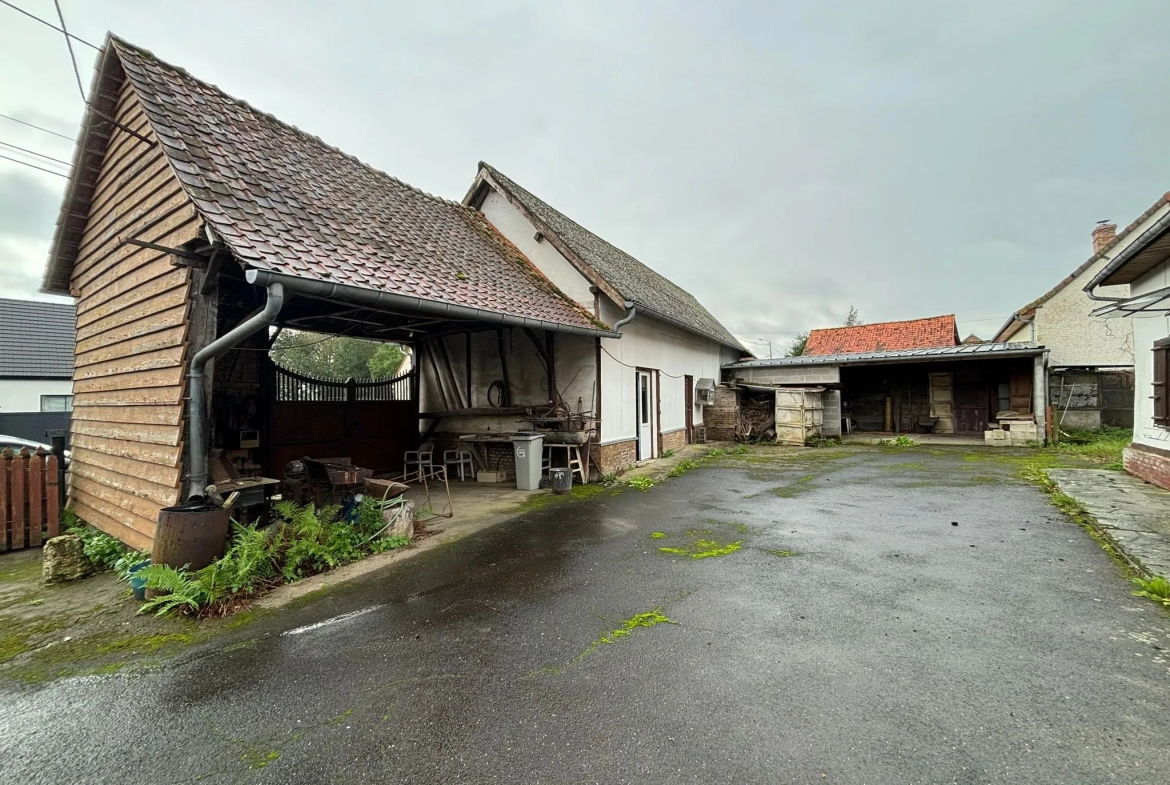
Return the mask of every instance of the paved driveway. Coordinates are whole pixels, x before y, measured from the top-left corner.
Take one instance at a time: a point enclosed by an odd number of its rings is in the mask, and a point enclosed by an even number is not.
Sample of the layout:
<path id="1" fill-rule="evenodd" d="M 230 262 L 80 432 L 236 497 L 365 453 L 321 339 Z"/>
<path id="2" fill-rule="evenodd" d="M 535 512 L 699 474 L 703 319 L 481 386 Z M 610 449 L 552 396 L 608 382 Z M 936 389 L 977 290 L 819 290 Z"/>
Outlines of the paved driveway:
<path id="1" fill-rule="evenodd" d="M 1082 530 L 1059 516 L 1036 489 L 1013 478 L 1018 467 L 944 450 L 912 449 L 752 453 L 653 488 L 555 506 L 418 558 L 380 577 L 247 627 L 240 634 L 150 672 L 60 682 L 0 697 L 0 779 L 10 782 L 778 783 L 1164 783 L 1170 780 L 1170 688 L 1168 616 L 1133 595 L 1118 568 Z"/>

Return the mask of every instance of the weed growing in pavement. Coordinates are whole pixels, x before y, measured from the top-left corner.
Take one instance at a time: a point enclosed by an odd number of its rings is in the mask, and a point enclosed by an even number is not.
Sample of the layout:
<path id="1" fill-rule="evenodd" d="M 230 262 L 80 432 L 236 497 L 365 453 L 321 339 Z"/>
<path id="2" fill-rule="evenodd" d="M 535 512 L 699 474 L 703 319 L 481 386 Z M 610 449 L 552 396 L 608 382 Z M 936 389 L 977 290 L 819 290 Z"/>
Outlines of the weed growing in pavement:
<path id="1" fill-rule="evenodd" d="M 693 559 L 701 559 L 728 555 L 741 549 L 743 541 L 739 541 L 723 544 L 716 541 L 699 539 L 694 541 L 692 545 L 686 548 L 668 547 L 659 547 L 660 552 L 669 554 L 686 556 Z"/>
<path id="2" fill-rule="evenodd" d="M 1124 570 L 1132 576 L 1134 571 L 1132 566 L 1118 550 L 1110 539 L 1098 529 L 1095 519 L 1076 499 L 1062 492 L 1045 471 L 1045 465 L 1041 463 L 1032 463 L 1025 466 L 1020 473 L 1021 477 L 1039 486 L 1049 497 L 1050 502 L 1075 523 L 1083 527 L 1108 555 Z"/>
<path id="3" fill-rule="evenodd" d="M 1132 581 L 1139 587 L 1139 591 L 1133 592 L 1134 596 L 1145 597 L 1166 606 L 1170 606 L 1170 581 L 1161 576 L 1154 576 L 1149 578 L 1135 577 Z"/>
<path id="4" fill-rule="evenodd" d="M 681 461 L 667 472 L 667 478 L 675 478 L 694 468 L 698 468 L 700 464 L 697 460 L 685 459 Z"/>
<path id="5" fill-rule="evenodd" d="M 649 490 L 654 487 L 655 483 L 651 477 L 647 476 L 637 476 L 629 479 L 627 482 L 630 486 L 644 492 Z"/>
<path id="6" fill-rule="evenodd" d="M 879 439 L 876 445 L 886 447 L 910 447 L 915 446 L 916 442 L 910 437 L 904 434 L 892 439 Z"/>
<path id="7" fill-rule="evenodd" d="M 661 539 L 667 536 L 664 532 L 656 531 L 651 533 L 650 537 L 653 539 Z"/>
<path id="8" fill-rule="evenodd" d="M 660 457 L 665 458 L 669 458 L 674 456 L 676 451 L 672 449 L 668 449 L 663 452 Z"/>

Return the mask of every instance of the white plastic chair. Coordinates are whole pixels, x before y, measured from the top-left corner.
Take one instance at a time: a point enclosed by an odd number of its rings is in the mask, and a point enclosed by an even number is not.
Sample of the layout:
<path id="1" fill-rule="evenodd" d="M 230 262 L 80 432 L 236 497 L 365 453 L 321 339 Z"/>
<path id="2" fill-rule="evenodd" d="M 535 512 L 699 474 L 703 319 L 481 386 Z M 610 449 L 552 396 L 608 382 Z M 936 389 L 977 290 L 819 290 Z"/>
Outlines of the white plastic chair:
<path id="1" fill-rule="evenodd" d="M 475 462 L 472 453 L 465 448 L 444 451 L 443 457 L 443 466 L 448 467 L 454 464 L 458 467 L 459 478 L 461 481 L 465 480 L 465 469 L 474 478 L 476 473 L 475 468 Z"/>
<path id="2" fill-rule="evenodd" d="M 420 482 L 424 477 L 429 477 L 434 475 L 435 466 L 433 462 L 434 443 L 429 441 L 421 443 L 417 450 L 404 452 L 404 472 L 402 478 L 402 482 Z M 416 468 L 411 469 L 412 465 Z"/>

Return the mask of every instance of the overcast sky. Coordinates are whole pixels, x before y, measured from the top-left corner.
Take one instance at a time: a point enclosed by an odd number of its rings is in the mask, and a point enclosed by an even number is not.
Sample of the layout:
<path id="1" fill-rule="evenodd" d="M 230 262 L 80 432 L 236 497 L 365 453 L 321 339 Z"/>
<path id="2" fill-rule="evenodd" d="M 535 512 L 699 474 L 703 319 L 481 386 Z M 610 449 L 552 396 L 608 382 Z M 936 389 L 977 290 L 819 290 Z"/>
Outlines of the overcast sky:
<path id="1" fill-rule="evenodd" d="M 1164 0 L 1070 0 L 722 2 L 528 2 L 452 3 L 60 0 L 71 32 L 99 45 L 109 29 L 156 55 L 426 191 L 460 200 L 475 175 L 477 160 L 486 160 L 559 209 L 692 292 L 735 334 L 785 345 L 797 330 L 840 324 L 852 303 L 868 322 L 956 313 L 962 330 L 989 337 L 1010 313 L 1052 286 L 1091 254 L 1089 232 L 1100 218 L 1126 225 L 1170 188 L 1170 157 L 1163 152 L 1170 119 L 1170 82 L 1163 76 L 1170 31 Z M 0 112 L 74 137 L 83 109 L 62 36 L 0 5 Z M 0 294 L 35 298 L 65 180 L 0 159 Z M 30 160 L 7 144 L 69 160 L 73 143 L 0 117 L 0 154 Z M 32 13 L 56 21 L 52 0 L 12 0 Z M 75 44 L 87 90 L 95 52 Z"/>

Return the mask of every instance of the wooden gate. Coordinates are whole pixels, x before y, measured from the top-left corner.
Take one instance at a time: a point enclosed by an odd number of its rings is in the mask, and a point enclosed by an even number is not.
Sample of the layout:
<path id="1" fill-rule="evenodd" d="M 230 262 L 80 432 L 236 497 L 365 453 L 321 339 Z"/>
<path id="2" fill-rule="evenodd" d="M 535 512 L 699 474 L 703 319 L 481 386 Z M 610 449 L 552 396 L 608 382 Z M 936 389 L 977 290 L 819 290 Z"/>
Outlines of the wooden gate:
<path id="1" fill-rule="evenodd" d="M 981 433 L 987 429 L 989 404 L 989 389 L 986 383 L 962 381 L 956 377 L 954 389 L 954 427 L 956 433 Z"/>
<path id="2" fill-rule="evenodd" d="M 415 371 L 395 378 L 362 382 L 351 380 L 341 382 L 317 379 L 276 367 L 269 442 L 269 470 L 278 476 L 288 462 L 307 456 L 316 458 L 349 457 L 356 465 L 379 472 L 394 472 L 401 469 L 403 452 L 415 448 L 418 438 Z"/>
<path id="3" fill-rule="evenodd" d="M 17 452 L 7 449 L 0 452 L 0 552 L 41 546 L 44 539 L 57 536 L 60 532 L 58 457 L 39 448 L 33 453 L 26 448 Z"/>

